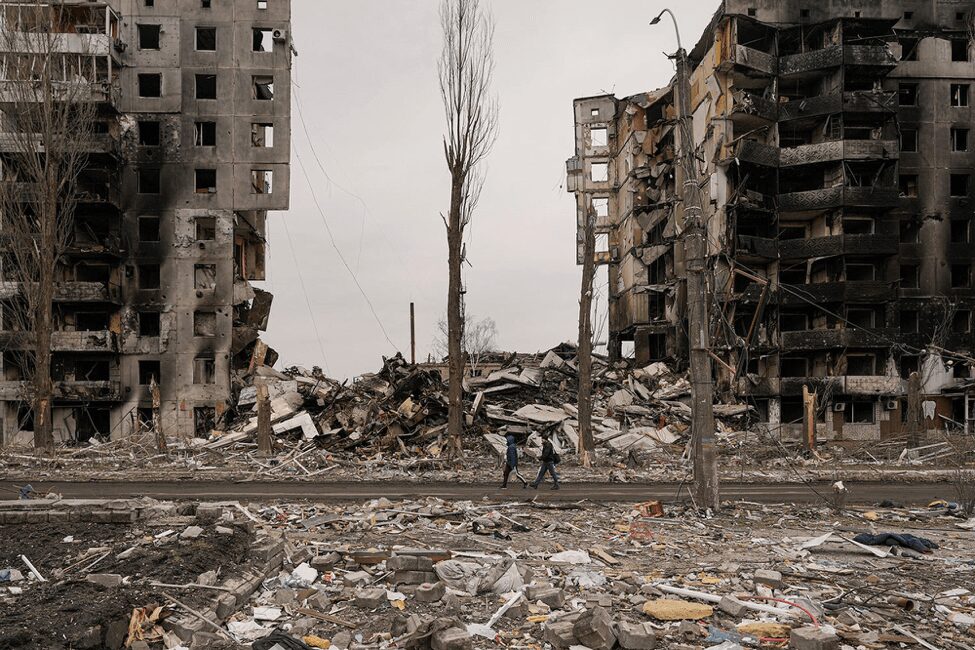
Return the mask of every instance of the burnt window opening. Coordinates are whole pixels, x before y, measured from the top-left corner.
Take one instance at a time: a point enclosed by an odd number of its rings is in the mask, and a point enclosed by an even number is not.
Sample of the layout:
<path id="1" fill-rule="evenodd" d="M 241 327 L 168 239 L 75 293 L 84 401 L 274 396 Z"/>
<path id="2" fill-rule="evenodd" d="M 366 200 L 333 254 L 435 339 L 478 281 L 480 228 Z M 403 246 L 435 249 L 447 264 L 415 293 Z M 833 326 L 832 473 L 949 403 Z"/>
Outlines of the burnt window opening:
<path id="1" fill-rule="evenodd" d="M 161 142 L 161 126 L 159 121 L 139 121 L 138 126 L 139 140 L 139 144 L 143 146 L 159 146 Z"/>
<path id="2" fill-rule="evenodd" d="M 253 99 L 264 101 L 272 101 L 274 98 L 274 81 L 273 76 L 254 76 L 252 79 L 252 85 Z"/>
<path id="3" fill-rule="evenodd" d="M 757 14 L 757 9 L 754 7 L 748 7 L 747 10 L 747 15 L 750 17 L 755 17 Z"/>
<path id="4" fill-rule="evenodd" d="M 139 50 L 159 50 L 161 39 L 161 25 L 149 25 L 141 24 L 137 26 Z"/>
<path id="5" fill-rule="evenodd" d="M 949 184 L 950 196 L 955 198 L 967 197 L 969 193 L 969 180 L 970 178 L 968 174 L 950 174 Z"/>
<path id="6" fill-rule="evenodd" d="M 217 171 L 214 169 L 197 169 L 195 172 L 195 193 L 200 194 L 212 194 L 217 192 Z"/>
<path id="7" fill-rule="evenodd" d="M 970 84 L 951 84 L 950 89 L 950 103 L 951 107 L 968 107 L 970 102 L 969 94 L 970 94 Z"/>
<path id="8" fill-rule="evenodd" d="M 215 360 L 213 356 L 201 356 L 194 359 L 193 374 L 193 383 L 197 385 L 208 385 L 216 383 L 216 371 Z"/>
<path id="9" fill-rule="evenodd" d="M 901 152 L 918 152 L 918 129 L 901 129 Z"/>
<path id="10" fill-rule="evenodd" d="M 150 407 L 137 407 L 137 418 L 139 430 L 143 432 L 147 432 L 152 431 L 153 425 L 153 409 Z"/>
<path id="11" fill-rule="evenodd" d="M 875 355 L 869 354 L 851 354 L 846 357 L 847 368 L 846 373 L 847 376 L 872 376 L 876 374 L 876 359 Z"/>
<path id="12" fill-rule="evenodd" d="M 157 216 L 139 216 L 139 242 L 154 243 L 160 241 L 160 218 Z"/>
<path id="13" fill-rule="evenodd" d="M 162 83 L 162 75 L 159 73 L 143 73 L 138 75 L 138 88 L 139 96 L 143 98 L 157 98 L 161 97 Z"/>
<path id="14" fill-rule="evenodd" d="M 217 323 L 216 318 L 216 312 L 212 311 L 204 311 L 195 311 L 193 324 L 195 337 L 212 337 L 216 336 Z"/>
<path id="15" fill-rule="evenodd" d="M 34 414 L 33 410 L 28 403 L 22 402 L 18 406 L 18 414 L 17 418 L 18 430 L 24 432 L 34 432 Z"/>
<path id="16" fill-rule="evenodd" d="M 161 190 L 161 170 L 157 168 L 140 168 L 138 171 L 138 192 L 141 194 L 159 194 Z"/>
<path id="17" fill-rule="evenodd" d="M 969 43 L 968 39 L 951 39 L 951 62 L 966 62 L 970 60 L 969 51 Z"/>
<path id="18" fill-rule="evenodd" d="M 902 198 L 914 198 L 918 196 L 918 176 L 914 174 L 910 174 L 906 175 L 900 175 L 899 180 L 899 193 Z"/>
<path id="19" fill-rule="evenodd" d="M 206 9 L 210 9 L 212 5 L 211 0 L 201 0 L 201 8 Z"/>
<path id="20" fill-rule="evenodd" d="M 109 314 L 103 311 L 98 312 L 77 312 L 74 316 L 74 327 L 76 331 L 91 332 L 105 331 L 109 329 Z"/>
<path id="21" fill-rule="evenodd" d="M 846 320 L 848 325 L 854 328 L 867 329 L 872 329 L 876 327 L 882 322 L 883 316 L 883 312 L 876 308 L 865 307 L 861 308 L 847 308 Z"/>
<path id="22" fill-rule="evenodd" d="M 809 324 L 809 319 L 808 314 L 804 313 L 788 312 L 782 312 L 779 319 L 780 325 L 780 330 L 784 332 L 799 331 L 804 331 L 810 329 Z"/>
<path id="23" fill-rule="evenodd" d="M 807 19 L 810 17 L 810 10 L 808 9 L 802 8 L 804 9 L 800 9 L 800 18 Z"/>
<path id="24" fill-rule="evenodd" d="M 859 424 L 875 424 L 875 402 L 868 400 L 855 400 L 850 403 L 850 417 L 849 422 Z"/>
<path id="25" fill-rule="evenodd" d="M 216 411 L 214 407 L 194 407 L 194 429 L 195 437 L 202 438 L 207 438 L 216 426 Z"/>
<path id="26" fill-rule="evenodd" d="M 902 38 L 899 39 L 902 49 L 901 61 L 919 61 L 918 52 L 920 39 L 916 38 Z"/>
<path id="27" fill-rule="evenodd" d="M 951 332 L 957 334 L 966 334 L 970 333 L 971 327 L 971 310 L 956 310 L 952 317 L 951 324 Z"/>
<path id="28" fill-rule="evenodd" d="M 199 291 L 213 291 L 216 287 L 216 265 L 212 264 L 196 264 L 194 267 L 194 288 Z"/>
<path id="29" fill-rule="evenodd" d="M 159 264 L 141 264 L 137 266 L 138 282 L 138 287 L 142 290 L 155 290 L 160 288 L 161 284 L 161 272 Z"/>
<path id="30" fill-rule="evenodd" d="M 798 424 L 803 422 L 804 416 L 804 408 L 801 398 L 792 396 L 781 397 L 780 406 L 780 419 L 782 424 Z"/>
<path id="31" fill-rule="evenodd" d="M 196 99 L 203 100 L 213 100 L 217 99 L 217 74 L 198 74 L 195 76 L 196 82 L 195 95 Z"/>
<path id="32" fill-rule="evenodd" d="M 159 312 L 142 311 L 138 313 L 138 335 L 144 337 L 156 337 L 160 336 L 161 330 L 161 318 Z"/>
<path id="33" fill-rule="evenodd" d="M 952 264 L 950 271 L 952 288 L 969 288 L 971 285 L 971 267 L 967 264 Z"/>
<path id="34" fill-rule="evenodd" d="M 196 27 L 195 32 L 195 43 L 197 51 L 205 51 L 209 52 L 216 51 L 217 47 L 217 29 L 214 27 Z"/>
<path id="35" fill-rule="evenodd" d="M 911 374 L 919 371 L 920 365 L 920 357 L 917 355 L 906 355 L 900 358 L 900 371 L 902 379 L 909 379 Z"/>
<path id="36" fill-rule="evenodd" d="M 783 356 L 780 362 L 780 377 L 808 377 L 809 363 L 808 359 L 801 357 L 793 357 Z"/>
<path id="37" fill-rule="evenodd" d="M 970 223 L 967 219 L 965 220 L 956 219 L 950 222 L 950 239 L 951 243 L 969 243 L 970 239 L 970 234 L 971 228 Z"/>
<path id="38" fill-rule="evenodd" d="M 912 264 L 903 264 L 900 268 L 900 285 L 902 289 L 915 289 L 919 288 L 919 269 L 918 265 Z"/>
<path id="39" fill-rule="evenodd" d="M 842 220 L 844 234 L 868 235 L 874 233 L 875 223 L 873 219 L 869 218 L 850 218 Z"/>
<path id="40" fill-rule="evenodd" d="M 901 333 L 918 333 L 919 329 L 919 313 L 915 310 L 901 310 L 899 317 L 899 325 Z"/>
<path id="41" fill-rule="evenodd" d="M 918 83 L 900 83 L 898 90 L 898 104 L 901 106 L 916 106 L 918 98 Z"/>
<path id="42" fill-rule="evenodd" d="M 110 418 L 111 408 L 91 406 L 87 407 L 77 407 L 72 410 L 75 421 L 74 439 L 78 442 L 87 442 L 93 438 L 109 435 L 111 430 Z"/>
<path id="43" fill-rule="evenodd" d="M 913 11 L 905 11 L 903 16 L 905 20 L 909 20 L 913 19 L 914 13 Z"/>
<path id="44" fill-rule="evenodd" d="M 271 194 L 273 190 L 273 171 L 269 170 L 252 170 L 251 175 L 251 194 Z"/>
<path id="45" fill-rule="evenodd" d="M 146 386 L 150 385 L 154 379 L 157 384 L 161 382 L 161 364 L 159 360 L 139 360 L 138 364 L 139 384 Z"/>
<path id="46" fill-rule="evenodd" d="M 196 241 L 212 241 L 216 239 L 216 217 L 208 216 L 198 217 L 195 219 Z"/>
<path id="47" fill-rule="evenodd" d="M 781 284 L 789 284 L 794 285 L 805 284 L 807 280 L 807 270 L 804 262 L 780 269 L 779 278 Z"/>
<path id="48" fill-rule="evenodd" d="M 150 8 L 154 7 L 154 0 L 144 0 L 144 3 L 145 7 Z"/>
<path id="49" fill-rule="evenodd" d="M 609 199 L 605 197 L 594 197 L 591 201 L 593 210 L 597 218 L 603 218 L 608 217 Z"/>
<path id="50" fill-rule="evenodd" d="M 965 128 L 952 128 L 950 132 L 951 148 L 952 152 L 967 152 L 969 148 L 969 129 Z"/>
<path id="51" fill-rule="evenodd" d="M 216 122 L 208 121 L 195 123 L 195 145 L 201 147 L 215 147 L 217 135 Z"/>
<path id="52" fill-rule="evenodd" d="M 273 148 L 274 144 L 274 127 L 272 123 L 252 123 L 251 128 L 251 142 L 253 147 L 264 148 Z"/>
<path id="53" fill-rule="evenodd" d="M 273 36 L 274 30 L 267 28 L 253 28 L 252 33 L 252 48 L 254 52 L 273 52 Z"/>
<path id="54" fill-rule="evenodd" d="M 873 264 L 867 263 L 846 263 L 846 280 L 852 282 L 871 282 L 876 280 L 876 268 Z"/>
<path id="55" fill-rule="evenodd" d="M 805 239 L 807 231 L 806 226 L 802 225 L 787 225 L 783 224 L 779 226 L 778 238 L 781 240 L 794 240 Z"/>

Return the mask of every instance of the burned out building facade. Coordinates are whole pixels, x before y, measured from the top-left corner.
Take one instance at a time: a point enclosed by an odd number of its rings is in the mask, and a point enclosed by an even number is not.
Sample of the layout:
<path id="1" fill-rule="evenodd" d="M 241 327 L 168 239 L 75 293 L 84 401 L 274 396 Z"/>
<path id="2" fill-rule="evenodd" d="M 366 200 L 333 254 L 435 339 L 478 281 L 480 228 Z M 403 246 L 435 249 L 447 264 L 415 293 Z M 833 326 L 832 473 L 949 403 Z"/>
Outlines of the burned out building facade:
<path id="1" fill-rule="evenodd" d="M 971 41 L 972 3 L 958 0 L 923 2 L 872 0 L 810 3 L 725 0 L 691 53 L 690 134 L 703 190 L 708 237 L 710 334 L 717 390 L 727 397 L 749 401 L 759 420 L 778 433 L 798 433 L 803 415 L 803 387 L 817 394 L 817 434 L 825 438 L 868 439 L 899 435 L 904 429 L 909 377 L 916 375 L 925 428 L 970 427 L 975 416 L 970 360 L 973 350 L 973 216 L 975 144 L 971 137 L 975 50 Z M 610 355 L 618 356 L 629 341 L 639 363 L 662 359 L 687 363 L 685 268 L 678 156 L 682 143 L 672 84 L 658 91 L 625 98 L 603 95 L 574 101 L 576 155 L 568 161 L 569 190 L 576 195 L 580 257 L 587 216 L 596 215 L 597 263 L 609 267 Z"/>
<path id="2" fill-rule="evenodd" d="M 54 425 L 57 440 L 85 440 L 93 436 L 127 436 L 152 422 L 153 384 L 158 385 L 157 406 L 165 434 L 186 437 L 207 434 L 230 403 L 235 376 L 274 354 L 257 336 L 266 326 L 272 297 L 249 283 L 264 279 L 267 212 L 289 208 L 291 17 L 290 0 L 113 0 L 55 3 L 72 8 L 61 22 L 66 49 L 85 44 L 74 54 L 96 57 L 100 89 L 96 149 L 90 153 L 84 175 L 91 185 L 77 210 L 74 241 L 60 268 L 56 296 L 53 371 L 55 386 Z M 31 415 L 23 397 L 23 378 L 5 353 L 1 390 L 4 443 L 30 439 Z M 4 29 L 17 30 L 16 8 L 22 3 L 4 3 Z"/>

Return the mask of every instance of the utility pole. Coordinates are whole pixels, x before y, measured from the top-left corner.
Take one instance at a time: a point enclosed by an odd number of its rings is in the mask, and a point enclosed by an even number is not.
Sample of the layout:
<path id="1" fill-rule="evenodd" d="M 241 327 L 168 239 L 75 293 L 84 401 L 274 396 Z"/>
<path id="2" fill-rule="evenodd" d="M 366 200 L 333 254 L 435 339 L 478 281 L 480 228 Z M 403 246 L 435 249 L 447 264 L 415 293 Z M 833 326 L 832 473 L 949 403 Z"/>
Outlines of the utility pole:
<path id="1" fill-rule="evenodd" d="M 687 54 L 682 46 L 676 18 L 669 9 L 664 9 L 650 24 L 658 24 L 664 13 L 669 14 L 674 24 L 678 45 L 676 56 L 676 83 L 677 107 L 684 215 L 683 233 L 686 269 L 686 284 L 692 394 L 692 417 L 691 428 L 693 455 L 695 500 L 699 508 L 717 511 L 720 504 L 713 406 L 713 386 L 708 313 L 705 275 L 707 251 L 706 229 L 702 217 L 702 199 L 696 169 L 693 129 L 690 123 L 690 81 Z"/>
<path id="2" fill-rule="evenodd" d="M 412 301 L 410 304 L 410 330 L 411 352 L 411 364 L 416 365 L 416 344 L 415 321 L 415 305 Z"/>

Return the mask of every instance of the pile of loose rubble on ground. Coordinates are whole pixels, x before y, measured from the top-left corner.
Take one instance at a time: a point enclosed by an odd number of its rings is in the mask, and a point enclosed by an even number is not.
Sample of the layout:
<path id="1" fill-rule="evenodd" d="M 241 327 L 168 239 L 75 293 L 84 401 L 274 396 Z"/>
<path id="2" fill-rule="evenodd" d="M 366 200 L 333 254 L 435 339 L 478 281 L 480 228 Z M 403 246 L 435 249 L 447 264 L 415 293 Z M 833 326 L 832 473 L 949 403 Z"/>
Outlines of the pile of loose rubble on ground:
<path id="1" fill-rule="evenodd" d="M 711 519 L 654 502 L 637 505 L 541 502 L 447 502 L 431 498 L 417 501 L 374 500 L 363 504 L 173 504 L 148 501 L 96 502 L 29 501 L 0 503 L 0 648 L 212 648 L 380 650 L 387 647 L 462 650 L 475 647 L 612 649 L 785 647 L 818 650 L 885 647 L 970 648 L 975 630 L 975 595 L 969 590 L 975 570 L 975 522 L 940 502 L 926 508 L 880 507 L 833 512 L 826 508 L 737 503 Z"/>

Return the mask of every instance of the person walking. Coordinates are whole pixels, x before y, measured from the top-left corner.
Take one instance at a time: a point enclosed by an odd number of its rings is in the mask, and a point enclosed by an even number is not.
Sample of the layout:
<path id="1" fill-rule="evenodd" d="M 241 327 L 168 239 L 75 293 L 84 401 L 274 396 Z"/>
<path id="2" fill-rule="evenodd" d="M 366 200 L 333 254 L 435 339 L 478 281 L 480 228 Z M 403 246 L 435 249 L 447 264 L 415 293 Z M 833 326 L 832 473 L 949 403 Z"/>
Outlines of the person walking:
<path id="1" fill-rule="evenodd" d="M 507 440 L 506 459 L 501 489 L 507 489 L 508 480 L 512 471 L 518 479 L 522 482 L 523 489 L 528 487 L 528 481 L 522 476 L 518 470 L 518 451 L 514 435 L 507 435 Z"/>
<path id="2" fill-rule="evenodd" d="M 537 477 L 532 484 L 532 489 L 538 489 L 539 484 L 543 481 L 546 472 L 550 473 L 554 484 L 551 490 L 558 490 L 560 486 L 560 482 L 556 469 L 556 465 L 560 460 L 559 455 L 555 452 L 553 444 L 551 440 L 551 432 L 545 432 L 543 435 L 543 443 L 541 457 L 541 466 Z"/>

